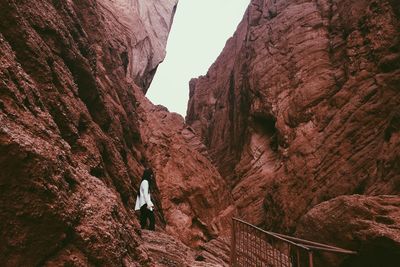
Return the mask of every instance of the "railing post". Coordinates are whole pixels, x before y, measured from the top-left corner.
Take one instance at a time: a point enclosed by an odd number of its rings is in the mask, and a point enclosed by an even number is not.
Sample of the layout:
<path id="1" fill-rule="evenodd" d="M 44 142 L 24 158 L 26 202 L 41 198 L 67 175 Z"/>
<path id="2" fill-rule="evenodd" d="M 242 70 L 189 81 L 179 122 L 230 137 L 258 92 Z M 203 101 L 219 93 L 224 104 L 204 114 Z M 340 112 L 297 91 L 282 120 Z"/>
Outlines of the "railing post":
<path id="1" fill-rule="evenodd" d="M 299 248 L 296 249 L 297 259 L 297 267 L 300 267 L 300 253 Z"/>
<path id="2" fill-rule="evenodd" d="M 235 266 L 236 250 L 236 236 L 235 231 L 236 233 L 235 225 L 235 221 L 236 220 L 232 219 L 232 225 L 231 242 L 231 253 L 230 266 Z"/>
<path id="3" fill-rule="evenodd" d="M 308 254 L 309 258 L 309 267 L 313 267 L 314 266 L 313 261 L 313 252 L 311 251 L 310 250 Z"/>

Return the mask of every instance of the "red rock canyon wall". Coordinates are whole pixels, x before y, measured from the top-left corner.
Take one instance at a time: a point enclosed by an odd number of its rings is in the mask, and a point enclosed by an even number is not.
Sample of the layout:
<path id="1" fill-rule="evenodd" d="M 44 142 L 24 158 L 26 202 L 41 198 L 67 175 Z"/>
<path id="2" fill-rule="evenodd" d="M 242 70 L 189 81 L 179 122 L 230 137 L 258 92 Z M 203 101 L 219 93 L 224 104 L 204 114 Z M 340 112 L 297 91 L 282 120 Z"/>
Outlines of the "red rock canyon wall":
<path id="1" fill-rule="evenodd" d="M 232 189 L 232 194 L 241 216 L 251 222 L 281 231 L 292 232 L 295 228 L 299 218 L 317 204 L 341 195 L 360 194 L 372 195 L 395 194 L 400 193 L 400 90 L 400 15 L 398 2 L 383 0 L 374 1 L 322 0 L 252 0 L 237 30 L 207 74 L 190 82 L 190 97 L 186 121 L 200 135 L 212 158 Z"/>
<path id="2" fill-rule="evenodd" d="M 183 119 L 152 105 L 143 96 L 159 64 L 165 56 L 165 47 L 177 1 L 127 0 L 110 1 L 102 0 L 54 0 L 24 1 L 6 0 L 0 2 L 0 225 L 2 234 L 0 238 L 0 266 L 137 266 L 151 265 L 151 258 L 141 244 L 136 216 L 133 210 L 137 187 L 145 164 L 149 164 L 155 171 L 158 187 L 153 195 L 156 204 L 157 227 L 175 235 L 187 244 L 194 246 L 218 235 L 223 230 L 221 226 L 234 210 L 231 197 L 223 181 L 209 160 L 204 148 L 191 131 L 183 125 Z"/>

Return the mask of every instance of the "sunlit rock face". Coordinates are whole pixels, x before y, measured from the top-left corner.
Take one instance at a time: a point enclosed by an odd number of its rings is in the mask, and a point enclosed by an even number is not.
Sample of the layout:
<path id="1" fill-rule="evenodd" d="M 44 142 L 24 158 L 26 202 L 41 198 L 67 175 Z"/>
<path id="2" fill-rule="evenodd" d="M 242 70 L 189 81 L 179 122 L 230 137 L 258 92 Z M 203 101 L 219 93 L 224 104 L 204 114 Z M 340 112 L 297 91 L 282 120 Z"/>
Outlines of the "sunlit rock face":
<path id="1" fill-rule="evenodd" d="M 399 3 L 395 1 L 370 1 L 324 0 L 312 1 L 286 0 L 280 1 L 252 0 L 234 36 L 228 41 L 224 50 L 205 76 L 190 81 L 190 97 L 186 121 L 201 137 L 215 163 L 232 188 L 232 193 L 242 218 L 276 230 L 293 231 L 299 218 L 317 204 L 340 195 L 361 194 L 397 194 L 400 190 L 400 127 L 399 91 L 400 75 Z"/>
<path id="2" fill-rule="evenodd" d="M 296 235 L 304 238 L 322 242 L 326 242 L 326 240 L 336 245 L 357 251 L 357 255 L 352 256 L 336 254 L 316 253 L 314 255 L 316 266 L 327 267 L 339 266 L 344 267 L 379 266 L 396 267 L 400 261 L 400 197 L 387 195 L 379 196 L 373 196 L 354 195 L 350 196 L 341 196 L 317 205 L 302 217 L 296 230 Z"/>
<path id="3" fill-rule="evenodd" d="M 154 168 L 159 186 L 152 195 L 156 204 L 157 230 L 166 229 L 190 245 L 196 245 L 221 233 L 223 220 L 233 212 L 232 201 L 223 181 L 208 160 L 204 147 L 183 124 L 183 120 L 161 111 L 147 115 L 143 106 L 156 109 L 142 97 L 154 74 L 155 68 L 165 55 L 165 46 L 177 1 L 68 1 L 22 1 L 6 0 L 0 2 L 0 227 L 0 266 L 153 266 L 152 259 L 141 245 L 136 214 L 133 210 L 140 178 L 146 163 Z M 155 145 L 150 137 L 170 128 L 161 125 L 165 114 L 173 123 L 167 135 L 176 129 L 175 137 L 157 137 Z M 162 160 L 171 161 L 170 169 L 164 168 Z M 159 146 L 164 146 L 158 155 L 153 149 Z M 183 223 L 189 223 L 184 230 Z"/>
<path id="4" fill-rule="evenodd" d="M 125 50 L 121 56 L 127 76 L 133 78 L 136 84 L 140 86 L 144 92 L 146 92 L 156 71 L 158 64 L 162 62 L 165 57 L 165 49 L 169 33 L 177 5 L 178 0 L 163 0 L 159 1 L 137 0 L 100 0 L 98 4 L 102 14 L 108 15 L 106 26 L 110 34 L 112 34 L 116 41 L 123 42 Z"/>

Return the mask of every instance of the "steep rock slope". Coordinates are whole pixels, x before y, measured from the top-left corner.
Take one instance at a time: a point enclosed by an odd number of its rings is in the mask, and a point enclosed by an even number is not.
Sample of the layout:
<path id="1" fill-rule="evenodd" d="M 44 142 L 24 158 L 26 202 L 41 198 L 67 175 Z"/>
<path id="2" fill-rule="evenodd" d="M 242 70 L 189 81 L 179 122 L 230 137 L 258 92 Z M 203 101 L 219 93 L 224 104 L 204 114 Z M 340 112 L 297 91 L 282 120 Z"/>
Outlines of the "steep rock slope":
<path id="1" fill-rule="evenodd" d="M 220 171 L 232 188 L 233 196 L 242 217 L 254 223 L 278 230 L 293 231 L 298 219 L 316 204 L 344 194 L 398 194 L 400 181 L 400 127 L 399 93 L 400 75 L 399 5 L 396 1 L 300 0 L 252 0 L 237 30 L 207 74 L 190 82 L 190 97 L 186 120 L 200 135 Z"/>
<path id="2" fill-rule="evenodd" d="M 167 226 L 165 231 L 180 238 L 184 243 L 194 246 L 199 245 L 221 234 L 229 233 L 229 226 L 231 218 L 235 213 L 232 197 L 224 180 L 211 162 L 204 146 L 191 128 L 185 125 L 182 117 L 175 113 L 170 113 L 164 106 L 155 106 L 137 90 L 136 98 L 140 103 L 137 109 L 137 113 L 140 118 L 139 122 L 141 134 L 145 148 L 145 155 L 157 174 L 157 185 L 159 189 L 160 201 Z"/>
<path id="3" fill-rule="evenodd" d="M 134 201 L 135 189 L 141 170 L 139 163 L 142 157 L 132 88 L 125 80 L 128 62 L 132 57 L 134 45 L 147 38 L 145 28 L 138 24 L 136 30 L 129 30 L 132 26 L 123 21 L 127 17 L 110 12 L 105 6 L 109 1 L 10 1 L 1 1 L 0 41 L 1 45 L 1 120 L 0 141 L 1 230 L 0 262 L 2 266 L 53 265 L 58 261 L 83 265 L 103 265 L 112 266 L 145 264 L 147 258 L 137 247 L 138 239 L 134 230 L 138 226 L 131 210 Z M 145 84 L 151 75 L 147 71 L 150 58 L 145 58 L 139 63 L 135 62 L 135 69 L 143 75 L 132 78 L 139 83 Z M 171 20 L 176 1 L 162 2 L 170 11 L 167 20 Z M 157 28 L 165 36 L 170 28 Z M 164 48 L 160 46 L 161 51 L 155 52 L 162 55 Z M 142 49 L 150 49 L 148 44 Z"/>
<path id="4" fill-rule="evenodd" d="M 140 135 L 153 131 L 142 127 L 155 127 L 162 118 L 152 114 L 153 124 L 145 125 L 141 124 L 137 108 L 153 76 L 158 63 L 164 58 L 166 41 L 177 1 L 173 0 L 151 1 L 136 0 L 100 1 L 89 0 L 79 1 L 23 1 L 8 0 L 0 2 L 0 125 L 0 227 L 2 234 L 0 238 L 0 266 L 7 266 L 134 266 L 151 265 L 151 258 L 139 245 L 141 240 L 137 233 L 138 223 L 133 209 L 137 188 L 144 166 L 154 161 L 146 150 L 148 140 Z M 191 206 L 186 214 L 194 225 L 183 240 L 195 245 L 218 233 L 218 218 L 210 218 L 224 211 L 230 212 L 229 193 L 222 192 L 221 197 L 227 196 L 220 208 L 213 201 L 219 198 L 210 197 L 208 202 L 199 196 L 198 190 L 209 189 L 196 187 L 189 191 L 165 180 L 169 175 L 158 174 L 155 166 L 160 188 L 153 193 L 157 205 L 157 224 L 160 230 L 165 226 L 173 233 L 179 232 L 180 226 L 169 220 L 170 211 L 188 201 Z M 212 192 L 222 186 L 207 159 L 203 157 L 196 161 L 184 161 L 174 174 L 183 176 L 188 164 L 195 170 L 216 179 L 209 182 Z M 186 193 L 177 197 L 177 202 L 162 194 L 174 191 Z M 214 206 L 210 215 L 195 210 L 204 206 Z M 199 157 L 195 148 L 187 148 L 194 157 Z M 171 154 L 174 162 L 178 162 L 177 154 Z M 183 147 L 194 141 L 180 142 Z M 166 205 L 165 219 L 161 206 Z"/>

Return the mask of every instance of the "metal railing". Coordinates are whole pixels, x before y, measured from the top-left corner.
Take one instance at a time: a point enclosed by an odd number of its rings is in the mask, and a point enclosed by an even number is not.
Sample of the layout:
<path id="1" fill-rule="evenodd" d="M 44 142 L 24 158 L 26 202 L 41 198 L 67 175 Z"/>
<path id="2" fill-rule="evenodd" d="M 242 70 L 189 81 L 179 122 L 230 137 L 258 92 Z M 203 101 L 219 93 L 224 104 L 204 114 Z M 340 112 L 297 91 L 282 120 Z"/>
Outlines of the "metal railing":
<path id="1" fill-rule="evenodd" d="M 321 252 L 336 253 L 349 255 L 356 254 L 356 252 L 340 248 L 319 243 L 301 239 L 277 233 L 266 231 L 237 218 L 233 218 L 232 226 L 231 249 L 231 266 L 234 267 L 238 266 L 275 267 L 314 267 L 314 252 Z"/>

